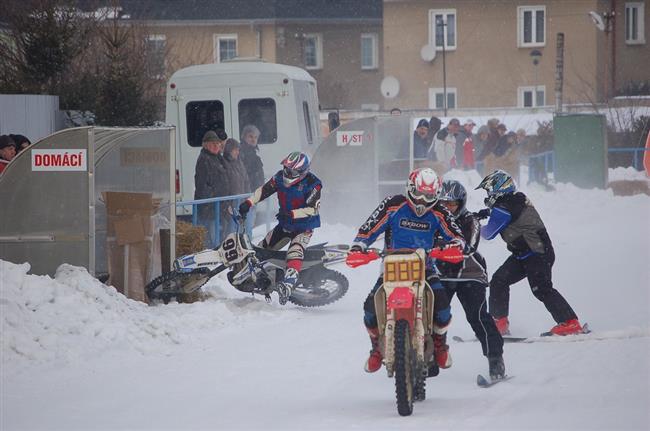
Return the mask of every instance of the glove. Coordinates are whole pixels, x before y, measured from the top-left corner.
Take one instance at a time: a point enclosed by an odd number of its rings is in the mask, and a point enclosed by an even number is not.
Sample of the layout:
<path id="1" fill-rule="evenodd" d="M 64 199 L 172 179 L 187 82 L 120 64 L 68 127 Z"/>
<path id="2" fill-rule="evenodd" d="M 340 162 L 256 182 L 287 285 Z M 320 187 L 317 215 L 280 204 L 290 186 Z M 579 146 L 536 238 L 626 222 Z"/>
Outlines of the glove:
<path id="1" fill-rule="evenodd" d="M 474 215 L 480 220 L 482 220 L 488 218 L 490 215 L 491 211 L 489 208 L 485 208 L 473 214 Z"/>
<path id="2" fill-rule="evenodd" d="M 352 253 L 355 252 L 361 253 L 365 253 L 367 252 L 367 248 L 365 244 L 361 243 L 354 243 L 350 248 L 350 250 L 348 250 Z"/>
<path id="3" fill-rule="evenodd" d="M 250 209 L 252 205 L 249 200 L 244 200 L 239 206 L 239 212 L 242 217 L 245 218 Z"/>
<path id="4" fill-rule="evenodd" d="M 451 248 L 458 248 L 462 249 L 462 241 L 458 239 L 453 239 L 445 244 L 441 244 L 439 248 L 443 250 Z"/>

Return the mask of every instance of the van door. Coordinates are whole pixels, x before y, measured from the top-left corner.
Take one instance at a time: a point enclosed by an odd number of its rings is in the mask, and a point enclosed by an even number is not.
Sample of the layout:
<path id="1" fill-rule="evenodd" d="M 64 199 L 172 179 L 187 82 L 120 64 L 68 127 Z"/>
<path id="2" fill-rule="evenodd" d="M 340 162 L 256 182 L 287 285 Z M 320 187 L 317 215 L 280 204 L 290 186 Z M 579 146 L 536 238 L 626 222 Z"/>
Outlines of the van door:
<path id="1" fill-rule="evenodd" d="M 177 151 L 177 165 L 181 173 L 181 192 L 180 201 L 192 200 L 194 196 L 194 178 L 196 162 L 202 147 L 202 137 L 208 130 L 224 129 L 228 135 L 232 136 L 232 117 L 230 111 L 230 94 L 228 88 L 216 89 L 212 88 L 208 90 L 179 90 L 179 117 Z"/>
<path id="2" fill-rule="evenodd" d="M 292 132 L 295 128 L 295 113 L 290 112 L 288 92 L 280 86 L 258 86 L 247 88 L 231 88 L 231 104 L 233 133 L 241 142 L 241 133 L 245 126 L 254 124 L 260 131 L 260 136 L 258 140 L 259 153 L 264 164 L 265 178 L 268 178 L 278 170 L 280 161 L 290 150 L 291 144 L 295 139 Z"/>

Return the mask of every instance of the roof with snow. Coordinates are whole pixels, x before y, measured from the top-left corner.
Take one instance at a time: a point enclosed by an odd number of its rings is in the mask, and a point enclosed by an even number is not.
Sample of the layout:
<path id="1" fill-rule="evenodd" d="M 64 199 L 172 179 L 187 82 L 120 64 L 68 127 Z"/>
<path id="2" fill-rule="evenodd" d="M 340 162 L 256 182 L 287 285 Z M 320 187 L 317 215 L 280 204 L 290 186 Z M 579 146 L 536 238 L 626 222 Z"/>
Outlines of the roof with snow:
<path id="1" fill-rule="evenodd" d="M 260 20 L 293 21 L 312 20 L 316 19 L 324 21 L 343 20 L 382 20 L 382 0 L 235 0 L 123 0 L 118 4 L 121 9 L 121 16 L 127 16 L 131 19 L 140 20 Z M 89 0 L 79 0 L 78 5 L 86 11 L 94 10 L 102 6 L 113 6 L 112 2 Z"/>

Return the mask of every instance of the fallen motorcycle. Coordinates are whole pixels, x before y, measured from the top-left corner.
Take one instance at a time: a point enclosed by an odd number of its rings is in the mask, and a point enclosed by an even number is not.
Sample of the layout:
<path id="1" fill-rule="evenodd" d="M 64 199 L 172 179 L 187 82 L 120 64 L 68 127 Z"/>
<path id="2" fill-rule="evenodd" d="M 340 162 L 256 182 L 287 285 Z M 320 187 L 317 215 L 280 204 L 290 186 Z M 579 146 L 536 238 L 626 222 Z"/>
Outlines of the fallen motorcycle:
<path id="1" fill-rule="evenodd" d="M 428 375 L 429 365 L 433 360 L 433 315 L 435 295 L 425 278 L 427 255 L 423 249 L 403 249 L 384 252 L 372 249 L 367 252 L 351 252 L 346 261 L 349 266 L 354 268 L 383 257 L 383 285 L 375 292 L 374 300 L 380 336 L 379 345 L 388 377 L 395 378 L 397 408 L 399 415 L 407 416 L 412 414 L 414 401 L 423 401 L 426 397 L 426 379 Z M 456 263 L 463 260 L 462 251 L 455 247 L 442 249 L 436 248 L 429 252 L 428 257 Z"/>
<path id="2" fill-rule="evenodd" d="M 195 292 L 211 278 L 227 269 L 227 278 L 231 285 L 241 292 L 263 295 L 269 303 L 277 283 L 283 279 L 285 267 L 286 251 L 269 250 L 253 245 L 249 237 L 244 230 L 242 222 L 237 219 L 237 232 L 229 234 L 218 247 L 175 259 L 173 270 L 154 279 L 144 288 L 150 300 L 161 300 L 166 303 L 173 299 Z M 330 304 L 344 296 L 350 286 L 347 278 L 340 272 L 327 268 L 331 265 L 344 262 L 348 254 L 349 245 L 328 246 L 324 243 L 308 247 L 305 251 L 303 263 L 299 278 L 288 301 L 294 304 L 306 307 L 315 307 Z"/>

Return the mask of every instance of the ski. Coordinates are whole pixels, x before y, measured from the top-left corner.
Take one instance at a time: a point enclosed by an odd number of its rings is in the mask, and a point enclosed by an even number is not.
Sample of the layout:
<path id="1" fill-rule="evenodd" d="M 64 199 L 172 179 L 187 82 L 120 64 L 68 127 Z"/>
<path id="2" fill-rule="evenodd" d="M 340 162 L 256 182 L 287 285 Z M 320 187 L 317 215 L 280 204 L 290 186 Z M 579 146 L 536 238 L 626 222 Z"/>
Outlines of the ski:
<path id="1" fill-rule="evenodd" d="M 504 343 L 530 342 L 533 342 L 527 337 L 519 337 L 503 336 Z M 476 342 L 479 340 L 475 338 L 466 340 L 461 337 L 457 336 L 452 336 L 452 340 L 454 341 L 463 343 L 464 342 Z"/>
<path id="2" fill-rule="evenodd" d="M 477 385 L 482 388 L 488 388 L 498 383 L 506 381 L 511 379 L 515 377 L 513 376 L 505 376 L 502 378 L 497 379 L 493 380 L 494 379 L 489 379 L 478 373 L 477 378 Z"/>

